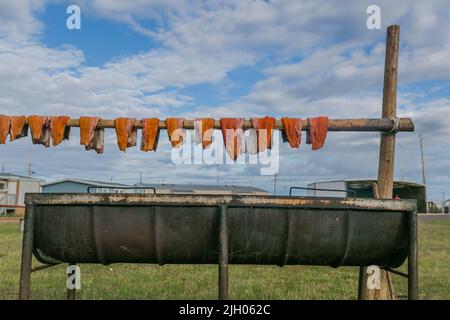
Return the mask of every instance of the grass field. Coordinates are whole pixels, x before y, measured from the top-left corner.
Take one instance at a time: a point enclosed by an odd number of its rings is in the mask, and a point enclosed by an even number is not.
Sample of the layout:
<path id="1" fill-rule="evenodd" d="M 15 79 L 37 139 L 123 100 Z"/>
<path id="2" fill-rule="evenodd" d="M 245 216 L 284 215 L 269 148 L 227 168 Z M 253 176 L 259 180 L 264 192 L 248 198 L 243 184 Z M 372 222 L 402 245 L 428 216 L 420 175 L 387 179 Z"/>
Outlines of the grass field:
<path id="1" fill-rule="evenodd" d="M 179 265 L 169 265 L 161 267 L 156 265 L 141 265 L 115 264 L 110 266 L 90 265 L 80 265 L 82 288 L 77 293 L 77 299 L 217 299 L 217 266 Z M 282 268 L 274 266 L 230 266 L 230 299 L 355 299 L 357 294 L 358 269 L 346 267 L 334 269 L 327 267 L 288 266 Z M 419 224 L 420 249 L 419 253 L 420 299 L 450 299 L 450 222 L 434 222 Z M 21 237 L 17 224 L 0 224 L 0 299 L 16 299 L 18 294 Z M 32 299 L 65 299 L 66 266 L 61 265 L 34 273 L 32 277 Z M 406 280 L 393 275 L 396 293 L 401 297 L 406 295 Z"/>

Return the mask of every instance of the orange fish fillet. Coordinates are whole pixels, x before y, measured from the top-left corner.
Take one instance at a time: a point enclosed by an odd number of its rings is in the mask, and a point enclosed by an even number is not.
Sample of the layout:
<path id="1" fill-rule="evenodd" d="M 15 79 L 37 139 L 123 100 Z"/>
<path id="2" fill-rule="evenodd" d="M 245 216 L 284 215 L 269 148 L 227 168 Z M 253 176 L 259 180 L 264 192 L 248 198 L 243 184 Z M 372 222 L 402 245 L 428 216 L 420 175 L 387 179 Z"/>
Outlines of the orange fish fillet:
<path id="1" fill-rule="evenodd" d="M 186 137 L 185 130 L 184 132 L 183 126 L 184 122 L 184 118 L 168 118 L 165 122 L 170 142 L 171 140 L 172 147 L 176 148 L 180 147 L 183 143 Z"/>
<path id="2" fill-rule="evenodd" d="M 240 118 L 221 118 L 220 121 L 221 128 L 225 146 L 227 152 L 234 161 L 236 160 L 243 149 L 242 147 L 245 146 L 245 142 L 243 142 L 244 136 L 243 131 L 243 127 L 244 119 Z"/>
<path id="3" fill-rule="evenodd" d="M 309 124 L 309 128 L 307 132 L 307 139 L 306 144 L 312 144 L 312 149 L 315 150 L 319 149 L 323 147 L 325 142 L 328 130 L 329 121 L 328 117 L 323 116 L 319 117 L 313 118 L 308 118 Z"/>
<path id="4" fill-rule="evenodd" d="M 98 117 L 80 117 L 80 144 L 85 146 L 85 150 L 94 150 L 98 153 L 103 153 L 104 149 L 104 128 L 97 128 L 98 122 L 99 124 L 100 118 Z"/>
<path id="5" fill-rule="evenodd" d="M 133 132 L 133 126 L 135 119 L 129 118 L 118 118 L 114 120 L 116 134 L 117 138 L 117 142 L 120 150 L 124 152 L 127 147 L 135 146 L 136 138 L 134 137 L 136 134 L 131 132 Z"/>
<path id="6" fill-rule="evenodd" d="M 67 127 L 67 124 L 70 119 L 68 116 L 52 116 L 50 122 L 51 120 L 51 125 L 50 125 L 52 133 L 52 142 L 53 146 L 57 146 L 58 145 L 64 140 L 68 140 L 69 139 L 70 131 L 70 127 Z"/>
<path id="7" fill-rule="evenodd" d="M 148 119 L 143 119 L 143 124 L 141 144 L 141 150 L 146 152 L 149 151 L 156 151 L 158 143 L 160 130 L 159 129 L 159 121 L 161 121 L 157 118 L 146 118 Z"/>
<path id="8" fill-rule="evenodd" d="M 9 116 L 4 115 L 0 115 L 0 144 L 5 144 L 6 142 L 7 137 L 10 131 L 11 117 Z"/>
<path id="9" fill-rule="evenodd" d="M 46 147 L 50 147 L 51 132 L 50 125 L 50 119 L 45 116 L 41 116 L 33 115 L 28 117 L 28 123 L 31 131 L 33 144 L 41 144 Z"/>
<path id="10" fill-rule="evenodd" d="M 283 139 L 284 141 L 288 141 L 291 147 L 294 148 L 299 148 L 301 142 L 302 120 L 303 119 L 297 118 L 288 118 L 284 117 L 282 118 L 281 118 L 283 125 L 284 130 L 282 134 L 283 135 Z"/>
<path id="11" fill-rule="evenodd" d="M 11 141 L 13 141 L 20 138 L 25 137 L 28 135 L 28 125 L 26 120 L 27 120 L 25 116 L 12 116 L 11 119 L 10 140 Z"/>
<path id="12" fill-rule="evenodd" d="M 275 126 L 275 118 L 266 116 L 262 118 L 251 118 L 252 125 L 256 131 L 258 144 L 258 152 L 265 151 L 267 148 L 271 149 L 271 139 L 273 127 Z"/>

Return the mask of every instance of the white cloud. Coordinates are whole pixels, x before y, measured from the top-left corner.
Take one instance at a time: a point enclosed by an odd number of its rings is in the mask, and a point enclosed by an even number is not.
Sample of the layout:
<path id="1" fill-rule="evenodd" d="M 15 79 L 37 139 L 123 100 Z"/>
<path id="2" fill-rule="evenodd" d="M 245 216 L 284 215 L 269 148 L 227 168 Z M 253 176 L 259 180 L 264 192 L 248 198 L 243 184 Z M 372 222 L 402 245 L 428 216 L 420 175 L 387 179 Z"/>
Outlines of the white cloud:
<path id="1" fill-rule="evenodd" d="M 20 1 L 0 1 L 0 37 L 6 37 L 11 41 L 20 41 L 27 38 L 31 35 L 35 35 L 42 31 L 43 24 L 36 18 L 35 13 L 41 11 L 45 0 L 22 0 Z"/>

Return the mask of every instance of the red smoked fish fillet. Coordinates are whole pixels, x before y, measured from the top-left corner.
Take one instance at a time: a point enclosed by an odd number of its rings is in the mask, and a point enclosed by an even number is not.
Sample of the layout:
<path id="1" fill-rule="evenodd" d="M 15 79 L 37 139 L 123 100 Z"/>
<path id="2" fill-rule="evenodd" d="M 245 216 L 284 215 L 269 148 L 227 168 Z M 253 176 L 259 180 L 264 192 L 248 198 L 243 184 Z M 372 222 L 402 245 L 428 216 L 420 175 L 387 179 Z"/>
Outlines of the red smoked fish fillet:
<path id="1" fill-rule="evenodd" d="M 56 146 L 60 144 L 63 140 L 67 140 L 69 139 L 70 131 L 70 127 L 67 127 L 67 124 L 70 119 L 68 116 L 52 116 L 50 120 L 51 123 L 52 141 L 53 146 Z"/>
<path id="2" fill-rule="evenodd" d="M 283 140 L 288 141 L 291 147 L 294 148 L 299 148 L 301 142 L 302 120 L 303 119 L 297 118 L 290 118 L 283 117 L 281 120 L 283 124 L 283 128 L 284 128 L 282 135 L 283 135 Z"/>
<path id="3" fill-rule="evenodd" d="M 159 121 L 161 121 L 157 118 L 146 118 L 148 119 L 143 119 L 143 125 L 141 143 L 141 150 L 146 152 L 149 151 L 156 151 L 158 143 L 160 130 L 159 129 Z"/>
<path id="4" fill-rule="evenodd" d="M 99 117 L 80 117 L 79 123 L 80 127 L 80 144 L 85 146 L 87 150 L 87 148 L 92 142 L 94 136 L 94 132 L 97 126 L 100 119 Z"/>
<path id="5" fill-rule="evenodd" d="M 137 135 L 137 131 L 133 127 L 135 119 L 129 118 L 118 118 L 114 120 L 117 139 L 118 146 L 121 151 L 125 152 L 127 147 L 131 147 L 136 145 Z"/>
<path id="6" fill-rule="evenodd" d="M 258 152 L 264 151 L 268 148 L 271 149 L 271 139 L 273 128 L 275 125 L 275 118 L 266 116 L 262 118 L 251 118 L 252 125 L 256 131 L 258 144 Z"/>
<path id="7" fill-rule="evenodd" d="M 199 118 L 195 119 L 195 143 L 197 144 L 202 143 L 203 150 L 207 148 L 211 145 L 212 141 L 215 120 L 212 118 Z"/>
<path id="8" fill-rule="evenodd" d="M 86 150 L 94 150 L 98 153 L 103 153 L 104 149 L 104 128 L 97 128 L 98 122 L 99 124 L 100 118 L 98 117 L 80 117 L 80 144 L 85 146 Z"/>
<path id="9" fill-rule="evenodd" d="M 13 141 L 20 138 L 24 137 L 28 135 L 28 125 L 26 120 L 27 120 L 25 116 L 12 116 L 11 119 L 10 137 L 10 141 Z"/>
<path id="10" fill-rule="evenodd" d="M 46 117 L 33 115 L 34 116 L 29 116 L 27 120 L 30 128 L 33 142 L 38 141 L 41 137 L 46 119 Z"/>
<path id="11" fill-rule="evenodd" d="M 10 131 L 10 129 L 11 117 L 9 116 L 4 115 L 0 115 L 0 144 L 5 144 L 7 137 Z"/>
<path id="12" fill-rule="evenodd" d="M 234 161 L 238 158 L 239 155 L 245 147 L 243 128 L 244 119 L 240 118 L 221 118 L 220 123 L 225 146 L 227 152 Z"/>
<path id="13" fill-rule="evenodd" d="M 168 118 L 165 122 L 170 142 L 171 140 L 172 147 L 176 148 L 180 147 L 183 143 L 185 139 L 185 132 L 183 128 L 184 120 L 184 118 Z"/>
<path id="14" fill-rule="evenodd" d="M 315 150 L 319 149 L 323 147 L 325 142 L 328 130 L 329 121 L 328 117 L 323 116 L 319 117 L 313 118 L 308 118 L 309 126 L 307 133 L 307 139 L 306 144 L 312 144 L 312 149 Z"/>
<path id="15" fill-rule="evenodd" d="M 33 116 L 29 116 L 27 120 L 31 131 L 33 144 L 41 144 L 46 147 L 50 147 L 51 132 L 50 123 L 50 118 L 43 116 L 31 115 Z"/>

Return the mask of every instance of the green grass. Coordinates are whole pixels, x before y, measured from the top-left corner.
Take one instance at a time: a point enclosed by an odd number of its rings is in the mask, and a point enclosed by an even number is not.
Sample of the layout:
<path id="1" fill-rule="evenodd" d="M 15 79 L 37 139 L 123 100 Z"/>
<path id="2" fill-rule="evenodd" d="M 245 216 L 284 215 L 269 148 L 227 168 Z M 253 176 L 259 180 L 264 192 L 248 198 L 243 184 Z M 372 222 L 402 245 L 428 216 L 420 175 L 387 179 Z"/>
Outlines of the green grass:
<path id="1" fill-rule="evenodd" d="M 217 299 L 217 265 L 168 265 L 162 267 L 155 265 L 117 264 L 108 266 L 80 264 L 82 289 L 77 292 L 77 299 Z M 347 267 L 333 269 L 328 267 L 288 266 L 282 268 L 274 266 L 238 266 L 230 265 L 230 298 L 235 299 L 355 299 L 357 294 L 358 269 Z M 419 231 L 420 243 L 419 259 L 420 299 L 450 299 L 450 222 L 445 222 L 421 223 Z M 16 224 L 0 224 L 0 299 L 16 299 L 18 294 L 21 244 L 21 235 Z M 33 273 L 32 278 L 32 299 L 65 299 L 66 266 L 62 265 Z M 406 280 L 393 275 L 397 295 L 406 296 Z"/>

